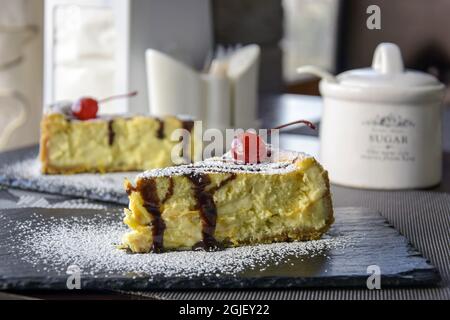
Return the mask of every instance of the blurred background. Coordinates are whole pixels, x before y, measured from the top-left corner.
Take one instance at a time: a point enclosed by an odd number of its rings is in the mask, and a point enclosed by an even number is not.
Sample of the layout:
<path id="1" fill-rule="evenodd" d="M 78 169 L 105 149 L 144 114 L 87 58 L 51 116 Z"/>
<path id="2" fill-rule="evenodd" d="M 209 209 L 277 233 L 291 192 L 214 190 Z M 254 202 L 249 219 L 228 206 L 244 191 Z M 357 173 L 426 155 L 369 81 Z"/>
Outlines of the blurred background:
<path id="1" fill-rule="evenodd" d="M 381 42 L 394 42 L 400 46 L 406 67 L 420 70 L 433 74 L 446 85 L 450 80 L 450 30 L 448 20 L 450 1 L 445 0 L 303 0 L 66 0 L 0 0 L 0 131 L 16 116 L 25 104 L 26 120 L 2 148 L 9 149 L 38 143 L 39 123 L 44 105 L 60 100 L 70 100 L 86 95 L 102 97 L 137 88 L 141 95 L 131 104 L 112 105 L 108 112 L 144 112 L 148 110 L 148 103 L 144 53 L 147 48 L 154 48 L 198 70 L 202 69 L 211 54 L 220 46 L 224 48 L 256 43 L 261 49 L 258 92 L 261 98 L 281 95 L 319 95 L 317 78 L 296 75 L 295 69 L 302 65 L 317 65 L 335 74 L 350 69 L 370 66 L 374 49 Z M 370 31 L 366 26 L 368 5 L 380 6 L 382 29 Z M 260 112 L 269 112 L 263 108 Z"/>

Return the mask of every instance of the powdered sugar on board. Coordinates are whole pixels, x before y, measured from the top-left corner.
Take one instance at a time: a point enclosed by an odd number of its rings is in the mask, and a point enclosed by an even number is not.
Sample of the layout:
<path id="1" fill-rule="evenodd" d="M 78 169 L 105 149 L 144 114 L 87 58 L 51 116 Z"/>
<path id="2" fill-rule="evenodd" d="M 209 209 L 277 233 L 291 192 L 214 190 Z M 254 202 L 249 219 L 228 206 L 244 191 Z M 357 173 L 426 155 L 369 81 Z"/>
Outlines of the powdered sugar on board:
<path id="1" fill-rule="evenodd" d="M 5 165 L 0 170 L 0 183 L 10 186 L 25 189 L 77 197 L 81 197 L 94 200 L 108 201 L 127 205 L 128 200 L 125 192 L 123 188 L 123 184 L 125 177 L 133 181 L 137 173 L 135 172 L 95 174 L 57 175 L 43 175 L 40 171 L 40 162 L 34 157 Z"/>
<path id="2" fill-rule="evenodd" d="M 350 242 L 348 237 L 340 236 L 315 241 L 301 242 L 281 243 L 233 248 L 215 252 L 191 251 L 170 252 L 161 254 L 130 254 L 122 250 L 117 249 L 116 245 L 120 243 L 120 238 L 128 230 L 120 221 L 122 215 L 115 213 L 76 217 L 55 217 L 43 219 L 39 214 L 33 214 L 30 219 L 24 221 L 20 224 L 11 224 L 11 233 L 18 241 L 11 241 L 10 248 L 24 262 L 34 265 L 40 273 L 55 272 L 59 275 L 65 275 L 68 267 L 72 265 L 77 265 L 85 276 L 106 278 L 120 274 L 134 278 L 143 276 L 150 281 L 155 277 L 162 277 L 166 278 L 175 277 L 190 278 L 195 277 L 236 276 L 244 271 L 253 270 L 261 272 L 269 265 L 289 264 L 293 258 L 321 256 L 326 259 L 326 254 L 329 250 L 340 249 L 344 250 Z"/>
<path id="3" fill-rule="evenodd" d="M 81 278 L 81 289 L 90 290 L 118 289 L 123 290 L 225 288 L 264 288 L 353 287 L 367 288 L 368 266 L 377 265 L 382 272 L 382 286 L 433 286 L 441 281 L 438 271 L 396 230 L 375 210 L 360 208 L 335 208 L 335 222 L 321 240 L 241 247 L 217 252 L 198 252 L 190 251 L 159 254 L 129 254 L 116 248 L 122 234 L 126 229 L 121 220 L 124 214 L 110 209 L 106 210 L 26 208 L 0 210 L 0 290 L 36 289 L 66 290 L 68 282 L 76 272 Z"/>

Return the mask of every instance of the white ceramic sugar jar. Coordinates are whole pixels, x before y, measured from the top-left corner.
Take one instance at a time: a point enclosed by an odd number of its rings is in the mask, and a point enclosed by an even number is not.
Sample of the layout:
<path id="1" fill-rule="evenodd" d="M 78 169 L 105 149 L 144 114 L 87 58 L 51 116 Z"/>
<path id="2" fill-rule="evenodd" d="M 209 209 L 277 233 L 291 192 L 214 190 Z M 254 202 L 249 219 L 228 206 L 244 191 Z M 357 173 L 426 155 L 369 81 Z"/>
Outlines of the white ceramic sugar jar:
<path id="1" fill-rule="evenodd" d="M 297 71 L 312 73 L 321 77 L 320 91 L 324 99 L 324 109 L 320 132 L 321 142 L 320 160 L 328 171 L 331 182 L 352 187 L 380 189 L 402 189 L 430 187 L 440 183 L 442 176 L 442 102 L 444 92 L 444 85 L 431 75 L 422 72 L 405 70 L 400 50 L 397 45 L 390 43 L 382 43 L 376 49 L 373 60 L 372 68 L 358 69 L 345 72 L 335 77 L 320 69 L 313 67 L 302 67 Z"/>

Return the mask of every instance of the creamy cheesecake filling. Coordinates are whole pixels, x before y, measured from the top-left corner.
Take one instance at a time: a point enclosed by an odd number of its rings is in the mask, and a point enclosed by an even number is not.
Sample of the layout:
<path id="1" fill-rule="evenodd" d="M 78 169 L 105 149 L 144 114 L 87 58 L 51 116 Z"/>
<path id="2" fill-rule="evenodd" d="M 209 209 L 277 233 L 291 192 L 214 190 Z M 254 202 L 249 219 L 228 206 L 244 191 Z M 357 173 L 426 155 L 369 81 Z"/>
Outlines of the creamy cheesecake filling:
<path id="1" fill-rule="evenodd" d="M 297 153 L 293 160 L 277 163 L 248 166 L 225 164 L 217 159 L 205 161 L 193 165 L 149 171 L 139 176 L 135 187 L 129 182 L 125 183 L 130 197 L 129 209 L 126 209 L 124 221 L 132 230 L 123 237 L 123 244 L 133 252 L 145 252 L 196 248 L 213 249 L 223 246 L 236 246 L 244 244 L 267 243 L 278 241 L 307 240 L 319 238 L 328 228 L 333 221 L 328 179 L 325 171 L 314 159 Z M 161 217 L 165 228 L 160 228 L 158 224 Z M 153 201 L 155 193 L 163 201 Z M 149 196 L 144 190 L 152 190 L 153 195 Z M 159 244 L 156 251 L 154 243 Z"/>

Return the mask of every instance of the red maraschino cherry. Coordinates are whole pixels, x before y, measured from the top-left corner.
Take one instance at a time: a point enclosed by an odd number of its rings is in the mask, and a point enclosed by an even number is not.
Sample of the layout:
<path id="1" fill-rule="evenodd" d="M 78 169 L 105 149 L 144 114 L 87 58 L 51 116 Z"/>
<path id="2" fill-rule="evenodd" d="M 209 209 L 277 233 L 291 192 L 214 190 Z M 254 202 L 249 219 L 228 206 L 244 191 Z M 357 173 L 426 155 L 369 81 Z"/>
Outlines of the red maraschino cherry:
<path id="1" fill-rule="evenodd" d="M 233 139 L 231 146 L 231 153 L 234 160 L 248 164 L 253 164 L 262 162 L 269 157 L 267 145 L 264 140 L 260 136 L 255 133 L 251 132 L 246 132 L 239 135 Z M 316 129 L 315 125 L 308 121 L 304 120 L 299 120 L 290 123 L 278 126 L 269 130 L 268 135 L 270 135 L 272 130 L 280 129 L 297 124 L 304 124 L 312 129 Z"/>
<path id="2" fill-rule="evenodd" d="M 74 102 L 71 108 L 73 116 L 80 120 L 96 119 L 99 108 L 99 104 L 107 102 L 111 100 L 122 98 L 126 98 L 131 97 L 137 95 L 136 91 L 130 93 L 122 95 L 118 95 L 99 100 L 89 97 L 83 97 Z"/>
<path id="3" fill-rule="evenodd" d="M 246 132 L 239 135 L 233 139 L 231 146 L 231 152 L 233 157 L 236 161 L 243 162 L 248 164 L 255 163 L 259 163 L 265 160 L 267 156 L 267 149 L 266 144 L 260 136 L 255 133 L 251 132 Z"/>
<path id="4" fill-rule="evenodd" d="M 98 105 L 98 101 L 92 98 L 87 97 L 83 97 L 74 102 L 72 106 L 72 113 L 77 119 L 82 120 L 94 119 L 97 115 L 99 107 Z"/>

